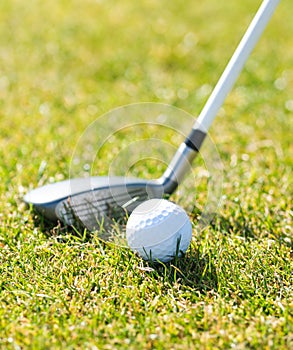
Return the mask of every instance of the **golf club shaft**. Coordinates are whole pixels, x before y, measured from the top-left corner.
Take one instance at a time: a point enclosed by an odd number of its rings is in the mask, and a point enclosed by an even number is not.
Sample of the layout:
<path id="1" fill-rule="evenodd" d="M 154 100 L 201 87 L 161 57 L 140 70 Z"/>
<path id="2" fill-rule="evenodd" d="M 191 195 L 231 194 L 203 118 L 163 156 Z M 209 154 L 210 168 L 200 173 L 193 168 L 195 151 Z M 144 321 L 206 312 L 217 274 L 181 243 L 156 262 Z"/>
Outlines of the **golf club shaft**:
<path id="1" fill-rule="evenodd" d="M 246 32 L 225 69 L 208 100 L 201 112 L 193 128 L 198 129 L 207 134 L 207 132 L 223 103 L 226 97 L 232 88 L 251 52 L 255 46 L 264 30 L 280 0 L 264 0 L 248 28 Z"/>
<path id="2" fill-rule="evenodd" d="M 165 184 L 164 187 L 166 193 L 172 193 L 177 186 L 182 180 L 187 171 L 190 169 L 190 164 L 198 152 L 205 138 L 209 128 L 214 120 L 226 97 L 232 88 L 250 54 L 260 37 L 280 0 L 264 0 L 235 51 L 214 89 L 196 121 L 191 132 L 184 142 L 180 146 L 167 169 L 160 180 Z"/>

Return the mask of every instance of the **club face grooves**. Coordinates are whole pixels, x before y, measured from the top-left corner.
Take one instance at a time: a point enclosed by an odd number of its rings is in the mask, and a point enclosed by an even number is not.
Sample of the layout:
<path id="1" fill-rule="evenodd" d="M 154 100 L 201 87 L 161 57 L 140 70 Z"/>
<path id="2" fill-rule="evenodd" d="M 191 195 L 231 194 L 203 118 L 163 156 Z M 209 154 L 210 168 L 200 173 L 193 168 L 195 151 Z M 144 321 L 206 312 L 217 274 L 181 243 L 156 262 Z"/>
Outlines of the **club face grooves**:
<path id="1" fill-rule="evenodd" d="M 132 186 L 128 187 L 123 185 L 123 188 L 116 188 L 98 189 L 83 193 L 70 197 L 60 202 L 56 207 L 55 211 L 58 218 L 67 225 L 74 226 L 80 223 L 91 231 L 99 229 L 103 226 L 108 226 L 118 221 L 123 217 L 125 217 L 126 212 L 130 212 L 139 204 L 150 197 L 149 193 L 146 190 L 146 186 L 140 187 Z M 153 198 L 157 196 L 150 196 Z"/>

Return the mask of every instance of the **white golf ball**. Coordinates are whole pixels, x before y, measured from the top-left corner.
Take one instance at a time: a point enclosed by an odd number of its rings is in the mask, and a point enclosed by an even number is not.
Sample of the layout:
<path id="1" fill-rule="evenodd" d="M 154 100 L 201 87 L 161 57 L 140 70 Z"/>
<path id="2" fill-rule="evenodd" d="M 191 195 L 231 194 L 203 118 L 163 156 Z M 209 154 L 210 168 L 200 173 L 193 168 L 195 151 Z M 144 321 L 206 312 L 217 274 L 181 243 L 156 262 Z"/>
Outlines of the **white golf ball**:
<path id="1" fill-rule="evenodd" d="M 126 236 L 129 247 L 140 255 L 143 259 L 147 260 L 167 262 L 173 259 L 176 255 L 180 256 L 188 249 L 192 236 L 192 226 L 189 218 L 185 211 L 179 206 L 167 200 L 161 199 L 152 199 L 144 202 L 134 209 L 128 220 L 126 228 Z"/>

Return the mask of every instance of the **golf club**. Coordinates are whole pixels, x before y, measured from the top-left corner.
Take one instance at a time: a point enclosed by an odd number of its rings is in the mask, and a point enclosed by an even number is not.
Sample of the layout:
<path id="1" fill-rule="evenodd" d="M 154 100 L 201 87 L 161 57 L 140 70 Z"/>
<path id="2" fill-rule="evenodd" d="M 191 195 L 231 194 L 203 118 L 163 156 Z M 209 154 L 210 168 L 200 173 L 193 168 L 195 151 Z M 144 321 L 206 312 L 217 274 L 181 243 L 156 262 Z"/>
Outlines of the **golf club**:
<path id="1" fill-rule="evenodd" d="M 232 88 L 246 61 L 261 35 L 280 0 L 264 0 L 239 44 L 193 127 L 188 137 L 179 147 L 165 172 L 159 179 L 151 180 L 136 179 L 121 177 L 95 177 L 71 179 L 40 187 L 29 192 L 24 198 L 25 202 L 31 205 L 48 219 L 55 221 L 60 220 L 65 223 L 72 226 L 79 222 L 90 231 L 98 229 L 102 226 L 111 223 L 113 218 L 118 218 L 125 215 L 125 211 L 130 212 L 138 205 L 148 198 L 160 198 L 164 195 L 172 194 L 180 183 L 187 172 L 190 168 L 190 164 L 198 152 L 207 134 L 208 130 L 229 92 Z"/>

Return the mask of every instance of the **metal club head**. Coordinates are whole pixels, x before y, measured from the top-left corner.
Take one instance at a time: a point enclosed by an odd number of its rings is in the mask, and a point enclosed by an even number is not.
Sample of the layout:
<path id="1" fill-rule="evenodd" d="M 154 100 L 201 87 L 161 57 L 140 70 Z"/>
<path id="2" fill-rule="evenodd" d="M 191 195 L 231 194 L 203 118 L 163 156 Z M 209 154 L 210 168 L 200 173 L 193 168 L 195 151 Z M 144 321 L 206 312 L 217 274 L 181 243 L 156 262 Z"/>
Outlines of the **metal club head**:
<path id="1" fill-rule="evenodd" d="M 47 219 L 51 221 L 61 221 L 67 225 L 74 226 L 81 225 L 91 231 L 99 230 L 105 227 L 105 235 L 109 235 L 109 228 L 126 216 L 126 213 L 131 213 L 135 207 L 144 201 L 151 198 L 161 198 L 164 193 L 164 185 L 161 180 L 146 180 L 133 178 L 115 177 L 90 177 L 67 180 L 47 185 L 35 189 L 26 194 L 24 198 L 25 202 L 32 206 Z"/>
<path id="2" fill-rule="evenodd" d="M 139 204 L 148 199 L 155 198 L 161 198 L 165 195 L 172 194 L 183 179 L 186 172 L 190 169 L 190 164 L 197 153 L 184 143 L 182 143 L 163 175 L 159 179 L 151 180 L 114 176 L 75 178 L 43 186 L 35 189 L 26 194 L 24 201 L 32 206 L 46 218 L 52 221 L 56 221 L 60 220 L 66 224 L 72 226 L 80 223 L 90 231 L 98 230 L 103 226 L 108 228 L 115 222 L 119 222 L 120 218 L 125 217 L 125 213 L 131 213 Z"/>

